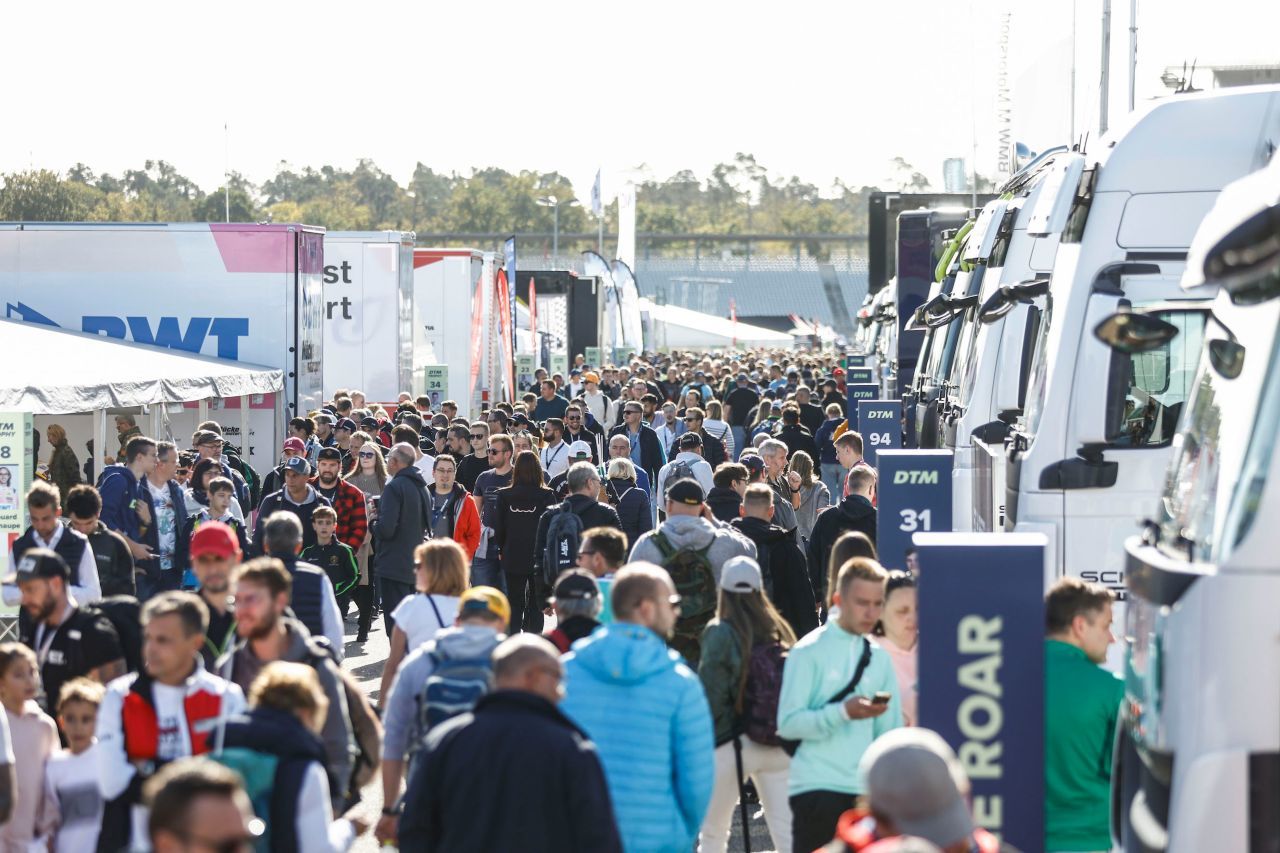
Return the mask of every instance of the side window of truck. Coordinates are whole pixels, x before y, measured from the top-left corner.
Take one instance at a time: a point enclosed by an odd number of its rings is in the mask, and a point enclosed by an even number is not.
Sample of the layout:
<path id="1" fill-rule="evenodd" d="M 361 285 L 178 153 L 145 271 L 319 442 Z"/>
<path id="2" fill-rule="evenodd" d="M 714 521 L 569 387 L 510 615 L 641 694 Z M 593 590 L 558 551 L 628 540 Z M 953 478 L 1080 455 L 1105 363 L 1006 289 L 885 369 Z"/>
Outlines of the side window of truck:
<path id="1" fill-rule="evenodd" d="M 1111 393 L 1124 395 L 1120 424 L 1110 446 L 1135 448 L 1167 445 L 1176 433 L 1181 412 L 1190 394 L 1201 352 L 1205 320 L 1202 314 L 1194 312 L 1159 314 L 1162 319 L 1178 327 L 1180 333 L 1172 340 L 1156 350 L 1119 357 L 1126 360 L 1127 387 L 1112 388 Z"/>

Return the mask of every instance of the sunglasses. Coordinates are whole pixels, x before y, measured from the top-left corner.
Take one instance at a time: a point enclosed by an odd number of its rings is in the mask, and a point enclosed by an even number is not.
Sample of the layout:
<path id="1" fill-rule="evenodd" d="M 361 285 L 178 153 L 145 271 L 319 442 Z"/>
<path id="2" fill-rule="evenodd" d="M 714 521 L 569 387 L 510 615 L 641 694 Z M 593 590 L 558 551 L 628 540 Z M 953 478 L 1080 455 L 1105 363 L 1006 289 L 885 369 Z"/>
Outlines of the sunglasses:
<path id="1" fill-rule="evenodd" d="M 641 414 L 641 410 L 632 409 L 624 410 L 624 415 L 637 415 Z"/>
<path id="2" fill-rule="evenodd" d="M 684 423 L 695 423 L 700 422 L 700 419 L 696 418 L 687 417 L 683 419 Z"/>
<path id="3" fill-rule="evenodd" d="M 580 421 L 582 418 L 579 416 L 568 416 L 565 420 L 572 422 Z"/>
<path id="4" fill-rule="evenodd" d="M 485 453 L 490 456 L 499 454 L 505 452 L 509 452 L 504 448 L 488 448 Z"/>
<path id="5" fill-rule="evenodd" d="M 377 454 L 373 451 L 360 451 L 358 454 L 359 458 L 374 458 Z"/>
<path id="6" fill-rule="evenodd" d="M 488 436 L 481 434 L 471 434 L 471 440 L 487 440 Z"/>

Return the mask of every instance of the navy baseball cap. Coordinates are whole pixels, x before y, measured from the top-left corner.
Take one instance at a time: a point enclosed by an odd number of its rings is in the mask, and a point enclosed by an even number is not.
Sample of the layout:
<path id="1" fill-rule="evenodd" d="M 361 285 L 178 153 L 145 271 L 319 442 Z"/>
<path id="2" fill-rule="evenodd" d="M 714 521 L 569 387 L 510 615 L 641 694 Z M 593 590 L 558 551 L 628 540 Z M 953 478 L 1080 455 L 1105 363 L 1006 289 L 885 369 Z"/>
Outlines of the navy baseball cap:
<path id="1" fill-rule="evenodd" d="M 335 426 L 335 430 L 344 430 L 350 432 L 354 432 L 358 429 L 356 424 L 351 418 L 343 418 L 338 420 Z"/>
<path id="2" fill-rule="evenodd" d="M 287 460 L 284 464 L 286 472 L 291 471 L 306 476 L 310 476 L 311 472 L 311 468 L 309 463 L 305 456 L 296 456 Z"/>

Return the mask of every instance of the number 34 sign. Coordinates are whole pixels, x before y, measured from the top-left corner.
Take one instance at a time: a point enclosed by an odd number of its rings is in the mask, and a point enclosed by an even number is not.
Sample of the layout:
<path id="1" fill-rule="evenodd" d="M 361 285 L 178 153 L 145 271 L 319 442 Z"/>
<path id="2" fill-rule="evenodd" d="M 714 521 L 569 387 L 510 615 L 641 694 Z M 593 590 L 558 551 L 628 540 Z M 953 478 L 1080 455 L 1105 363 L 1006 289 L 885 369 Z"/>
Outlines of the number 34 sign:
<path id="1" fill-rule="evenodd" d="M 882 564 L 888 569 L 905 569 L 906 550 L 912 546 L 912 536 L 916 533 L 952 531 L 952 474 L 953 454 L 951 450 L 880 450 L 876 457 L 878 476 L 877 550 Z"/>

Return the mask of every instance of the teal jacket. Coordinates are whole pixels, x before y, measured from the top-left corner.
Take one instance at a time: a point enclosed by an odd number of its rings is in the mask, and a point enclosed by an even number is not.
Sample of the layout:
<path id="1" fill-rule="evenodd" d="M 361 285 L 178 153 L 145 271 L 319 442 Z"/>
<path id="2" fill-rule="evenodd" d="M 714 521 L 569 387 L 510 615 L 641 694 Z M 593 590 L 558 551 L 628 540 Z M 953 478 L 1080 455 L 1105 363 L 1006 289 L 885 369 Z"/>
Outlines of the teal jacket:
<path id="1" fill-rule="evenodd" d="M 843 713 L 843 703 L 828 703 L 829 699 L 847 686 L 853 675 L 866 638 L 846 632 L 833 620 L 806 635 L 791 649 L 785 666 L 778 710 L 778 735 L 802 742 L 792 761 L 789 776 L 789 795 L 821 790 L 852 794 L 865 793 L 857 768 L 862 755 L 875 738 L 903 724 L 896 677 L 889 655 L 872 641 L 872 658 L 853 694 L 869 698 L 879 691 L 892 694 L 886 713 L 867 720 L 847 720 Z"/>

